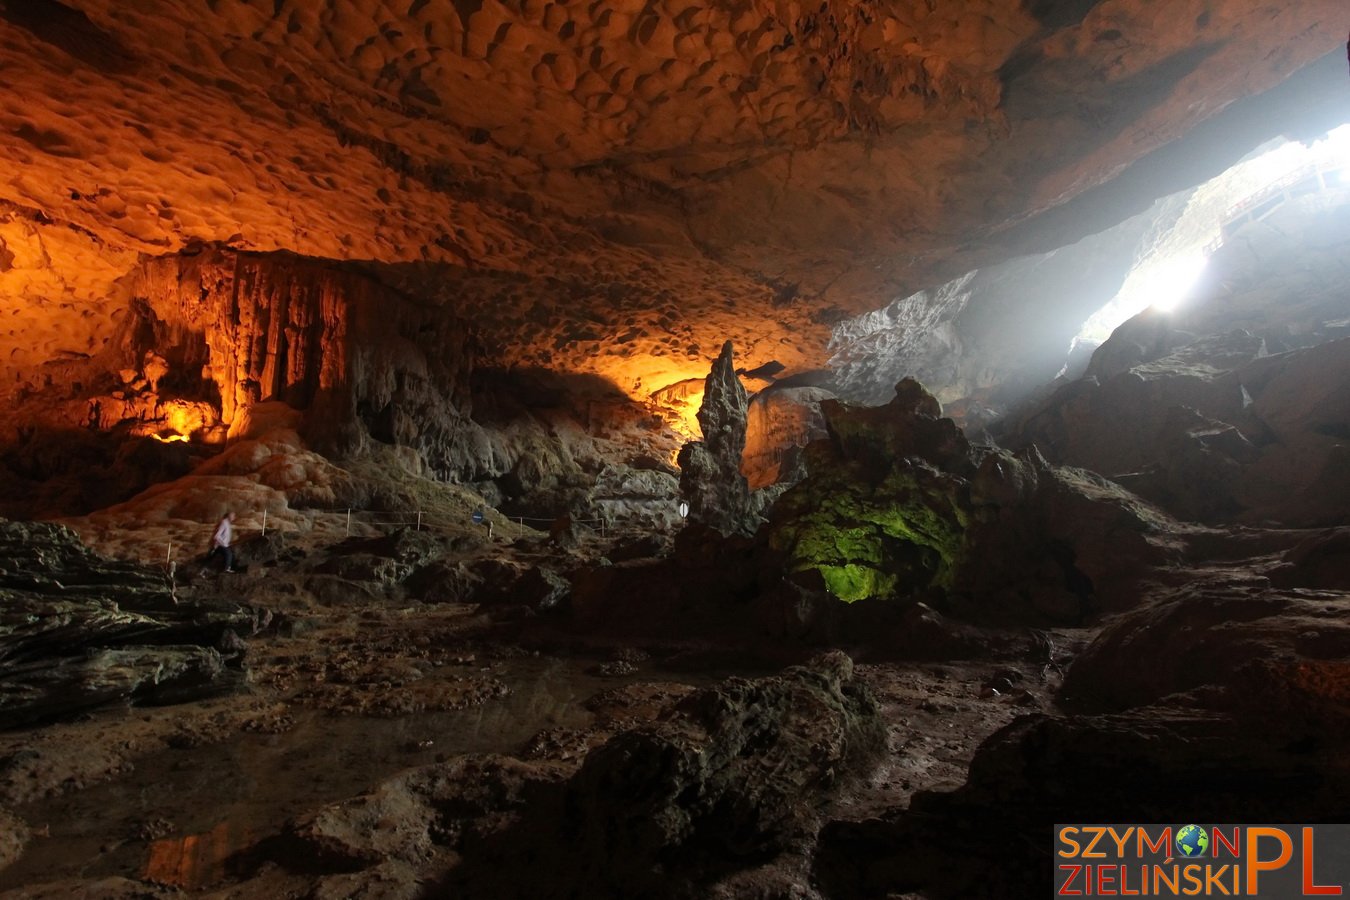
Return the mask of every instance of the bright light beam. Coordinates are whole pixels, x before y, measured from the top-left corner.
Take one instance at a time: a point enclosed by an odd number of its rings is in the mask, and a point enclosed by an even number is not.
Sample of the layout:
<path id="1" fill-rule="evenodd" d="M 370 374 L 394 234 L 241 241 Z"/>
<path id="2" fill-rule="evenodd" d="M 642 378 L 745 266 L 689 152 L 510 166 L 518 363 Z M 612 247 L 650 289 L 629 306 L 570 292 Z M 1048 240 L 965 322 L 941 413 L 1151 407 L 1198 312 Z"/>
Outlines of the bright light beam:
<path id="1" fill-rule="evenodd" d="M 1150 298 L 1150 307 L 1161 312 L 1172 312 L 1188 297 L 1207 267 L 1208 259 L 1203 253 L 1197 251 L 1162 261 L 1144 274 L 1139 290 L 1144 297 Z"/>

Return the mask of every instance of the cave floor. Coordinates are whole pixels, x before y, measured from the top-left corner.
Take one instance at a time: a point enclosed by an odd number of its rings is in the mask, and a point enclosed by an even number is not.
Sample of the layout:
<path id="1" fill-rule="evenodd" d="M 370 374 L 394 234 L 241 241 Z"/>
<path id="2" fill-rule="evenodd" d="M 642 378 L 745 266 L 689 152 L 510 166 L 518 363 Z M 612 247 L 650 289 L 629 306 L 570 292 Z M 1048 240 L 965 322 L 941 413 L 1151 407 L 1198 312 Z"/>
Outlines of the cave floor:
<path id="1" fill-rule="evenodd" d="M 0 873 L 0 897 L 28 897 L 43 883 L 78 891 L 92 880 L 119 877 L 200 892 L 279 897 L 315 878 L 313 870 L 293 871 L 248 852 L 284 832 L 287 821 L 364 792 L 402 770 L 470 754 L 493 753 L 574 764 L 603 739 L 653 717 L 689 690 L 732 674 L 760 675 L 776 667 L 711 646 L 572 644 L 491 623 L 471 605 L 391 604 L 366 608 L 310 609 L 289 634 L 253 638 L 248 651 L 249 687 L 243 692 L 175 706 L 105 709 L 70 721 L 0 734 L 0 802 L 28 824 L 33 835 L 21 859 Z M 916 791 L 958 787 L 978 744 L 1017 715 L 1049 706 L 1059 678 L 1055 668 L 1022 659 L 932 664 L 881 662 L 860 664 L 857 671 L 879 698 L 889 731 L 889 752 L 868 778 L 841 791 L 821 818 L 862 819 L 905 804 Z M 619 716 L 605 699 L 624 691 Z"/>

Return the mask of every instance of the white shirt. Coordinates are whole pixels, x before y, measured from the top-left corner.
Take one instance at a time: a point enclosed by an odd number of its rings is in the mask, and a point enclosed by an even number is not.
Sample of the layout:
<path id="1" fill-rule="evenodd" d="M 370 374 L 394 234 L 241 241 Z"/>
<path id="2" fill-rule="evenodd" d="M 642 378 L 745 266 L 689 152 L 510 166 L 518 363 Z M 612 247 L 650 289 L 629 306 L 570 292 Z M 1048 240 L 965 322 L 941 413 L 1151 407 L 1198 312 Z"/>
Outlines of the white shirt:
<path id="1" fill-rule="evenodd" d="M 218 525 L 213 535 L 212 542 L 213 546 L 217 547 L 228 548 L 232 540 L 232 524 L 228 518 L 223 518 Z"/>

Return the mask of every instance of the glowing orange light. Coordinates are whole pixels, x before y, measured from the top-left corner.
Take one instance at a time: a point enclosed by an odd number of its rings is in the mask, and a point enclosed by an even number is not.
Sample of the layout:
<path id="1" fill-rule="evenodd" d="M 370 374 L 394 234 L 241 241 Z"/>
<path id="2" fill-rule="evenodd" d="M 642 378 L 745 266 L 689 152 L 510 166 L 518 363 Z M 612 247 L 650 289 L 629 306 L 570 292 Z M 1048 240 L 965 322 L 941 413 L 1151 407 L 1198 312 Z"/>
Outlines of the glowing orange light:
<path id="1" fill-rule="evenodd" d="M 698 440 L 702 437 L 701 427 L 697 419 L 697 414 L 702 402 L 703 392 L 701 391 L 684 400 L 668 404 L 657 404 L 657 411 L 672 429 L 687 439 Z"/>
<path id="2" fill-rule="evenodd" d="M 704 392 L 704 378 L 687 378 L 652 393 L 648 399 L 649 406 L 665 420 L 672 429 L 685 438 L 692 440 L 700 439 L 702 435 L 701 427 L 697 419 L 697 414 L 702 404 Z"/>
<path id="3" fill-rule="evenodd" d="M 160 401 L 154 410 L 154 418 L 149 418 L 137 427 L 133 433 L 143 436 L 147 436 L 164 443 L 190 441 L 193 435 L 202 436 L 203 432 L 217 423 L 218 419 L 216 412 L 211 406 L 203 402 L 175 399 Z"/>
<path id="4" fill-rule="evenodd" d="M 711 361 L 701 359 L 677 362 L 667 358 L 639 355 L 605 367 L 602 374 L 619 387 L 634 401 L 643 405 L 653 414 L 659 416 L 671 430 L 687 440 L 698 440 L 701 436 L 701 428 L 697 420 L 697 414 L 702 402 L 706 377 Z"/>

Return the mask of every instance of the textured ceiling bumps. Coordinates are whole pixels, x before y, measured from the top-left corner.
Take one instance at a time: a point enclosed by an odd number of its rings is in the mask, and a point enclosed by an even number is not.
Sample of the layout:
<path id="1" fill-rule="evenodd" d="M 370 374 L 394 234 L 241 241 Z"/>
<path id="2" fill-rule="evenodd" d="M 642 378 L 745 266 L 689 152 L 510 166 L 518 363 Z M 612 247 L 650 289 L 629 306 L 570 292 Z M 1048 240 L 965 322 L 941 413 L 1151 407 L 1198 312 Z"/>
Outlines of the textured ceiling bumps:
<path id="1" fill-rule="evenodd" d="M 1343 41 L 1343 0 L 1166 0 L 1018 4 L 991 0 L 593 2 L 204 0 L 2 0 L 0 51 L 9 88 L 0 99 L 0 377 L 10 386 L 45 359 L 97 350 L 125 297 L 114 283 L 140 259 L 207 243 L 377 264 L 383 278 L 480 319 L 489 345 L 506 361 L 594 372 L 644 392 L 702 373 L 724 338 L 732 338 L 748 368 L 776 359 L 793 370 L 822 364 L 831 321 L 881 305 L 946 268 L 977 258 L 979 237 L 1078 195 L 1242 96 L 1268 88 Z"/>

